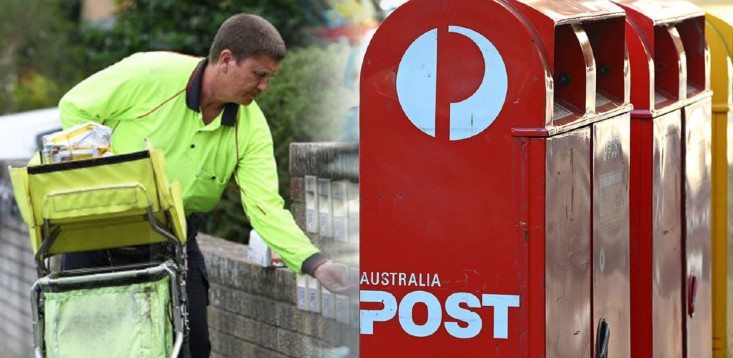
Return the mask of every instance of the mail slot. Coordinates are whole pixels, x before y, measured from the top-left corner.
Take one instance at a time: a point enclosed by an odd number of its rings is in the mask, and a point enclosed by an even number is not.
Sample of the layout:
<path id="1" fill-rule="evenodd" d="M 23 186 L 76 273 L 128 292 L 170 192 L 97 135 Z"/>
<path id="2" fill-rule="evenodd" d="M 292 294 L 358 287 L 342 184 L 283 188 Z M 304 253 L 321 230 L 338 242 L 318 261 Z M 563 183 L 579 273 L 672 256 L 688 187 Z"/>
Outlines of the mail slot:
<path id="1" fill-rule="evenodd" d="M 332 209 L 333 213 L 333 236 L 335 240 L 344 242 L 348 241 L 348 187 L 349 183 L 348 181 L 341 180 L 331 182 Z"/>
<path id="2" fill-rule="evenodd" d="M 304 177 L 305 195 L 305 224 L 307 232 L 316 234 L 319 233 L 319 223 L 318 219 L 319 215 L 318 190 L 317 185 L 317 177 L 307 175 Z"/>
<path id="3" fill-rule="evenodd" d="M 413 0 L 401 6 L 382 23 L 367 49 L 361 73 L 360 137 L 360 333 L 360 354 L 367 357 L 404 355 L 510 357 L 629 357 L 629 247 L 630 119 L 628 59 L 624 49 L 624 10 L 606 1 L 448 1 Z"/>
<path id="4" fill-rule="evenodd" d="M 633 105 L 631 135 L 632 149 L 631 216 L 632 220 L 631 249 L 631 318 L 631 357 L 709 357 L 711 353 L 710 228 L 710 119 L 709 54 L 704 35 L 704 15 L 701 9 L 685 1 L 617 1 L 627 12 L 627 46 L 629 50 L 632 77 L 631 96 Z"/>
<path id="5" fill-rule="evenodd" d="M 323 238 L 333 238 L 333 228 L 332 224 L 333 220 L 332 209 L 332 205 L 331 180 L 324 178 L 317 178 L 318 206 L 318 213 L 319 235 Z"/>

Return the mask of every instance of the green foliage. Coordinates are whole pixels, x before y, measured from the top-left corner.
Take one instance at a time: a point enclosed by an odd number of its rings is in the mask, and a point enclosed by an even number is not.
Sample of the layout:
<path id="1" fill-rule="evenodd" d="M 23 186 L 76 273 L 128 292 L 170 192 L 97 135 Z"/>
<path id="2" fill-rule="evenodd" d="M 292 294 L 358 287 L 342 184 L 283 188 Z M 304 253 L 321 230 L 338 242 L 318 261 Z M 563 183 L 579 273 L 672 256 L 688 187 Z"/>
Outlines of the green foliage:
<path id="1" fill-rule="evenodd" d="M 50 0 L 3 0 L 3 8 L 0 14 L 0 114 L 35 108 L 52 106 L 56 104 L 61 95 L 83 76 L 79 66 L 82 46 L 75 39 L 75 19 L 78 14 L 78 1 Z"/>
<path id="2" fill-rule="evenodd" d="M 12 97 L 12 106 L 14 110 L 21 111 L 39 108 L 50 107 L 55 106 L 58 99 L 64 92 L 61 88 L 61 85 L 50 78 L 35 72 L 31 72 L 20 80 L 14 89 Z"/>
<path id="3" fill-rule="evenodd" d="M 334 44 L 326 47 L 314 46 L 291 51 L 283 62 L 281 71 L 272 81 L 271 86 L 258 102 L 269 121 L 275 143 L 275 155 L 278 160 L 281 193 L 287 193 L 289 189 L 289 147 L 291 142 L 336 141 L 342 132 L 341 123 L 348 107 L 356 104 L 355 94 L 347 92 L 342 85 L 344 68 L 348 47 Z"/>
<path id="4" fill-rule="evenodd" d="M 102 24 L 85 24 L 82 29 L 82 36 L 87 47 L 87 64 L 92 71 L 101 69 L 135 52 L 158 50 L 169 50 L 194 55 L 204 56 L 208 54 L 209 46 L 220 24 L 229 17 L 238 13 L 253 13 L 262 16 L 272 23 L 280 32 L 288 46 L 302 45 L 307 39 L 306 33 L 302 31 L 305 21 L 299 0 L 157 0 L 117 0 L 120 11 L 111 26 L 102 26 Z"/>
<path id="5" fill-rule="evenodd" d="M 282 131 L 290 132 L 293 141 L 321 141 L 338 139 L 342 130 L 340 124 L 343 114 L 348 108 L 357 104 L 356 94 L 345 89 L 343 84 L 344 74 L 349 47 L 344 45 L 333 44 L 326 46 L 311 46 L 290 51 L 283 62 L 280 71 L 272 80 L 268 90 L 257 101 L 270 121 L 270 125 L 274 133 Z"/>

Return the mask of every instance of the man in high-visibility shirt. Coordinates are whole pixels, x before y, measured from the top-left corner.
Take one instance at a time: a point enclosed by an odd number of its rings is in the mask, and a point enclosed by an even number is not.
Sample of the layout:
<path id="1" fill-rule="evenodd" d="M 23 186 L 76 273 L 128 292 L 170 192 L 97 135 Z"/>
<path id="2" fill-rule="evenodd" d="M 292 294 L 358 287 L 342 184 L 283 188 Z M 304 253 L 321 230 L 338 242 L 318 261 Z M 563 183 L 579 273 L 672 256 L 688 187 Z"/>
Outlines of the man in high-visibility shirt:
<path id="1" fill-rule="evenodd" d="M 189 235 L 187 284 L 190 318 L 190 348 L 192 357 L 208 357 L 210 349 L 206 312 L 208 285 L 204 261 L 195 239 L 198 224 L 196 214 L 208 212 L 214 208 L 232 174 L 239 185 L 243 206 L 252 225 L 267 243 L 278 252 L 287 266 L 294 271 L 313 275 L 329 290 L 340 294 L 351 290 L 343 267 L 326 259 L 297 226 L 279 194 L 271 134 L 264 116 L 253 99 L 268 89 L 268 83 L 285 54 L 285 45 L 279 33 L 270 23 L 258 16 L 240 13 L 222 23 L 213 42 L 207 59 L 166 52 L 137 53 L 93 75 L 70 90 L 59 102 L 61 121 L 64 129 L 89 121 L 100 122 L 114 129 L 111 141 L 113 153 L 120 154 L 145 149 L 148 140 L 165 154 L 169 179 L 181 182 Z M 110 252 L 97 252 L 65 255 L 63 262 L 65 268 L 108 265 L 114 261 L 125 262 L 130 254 L 121 249 Z"/>

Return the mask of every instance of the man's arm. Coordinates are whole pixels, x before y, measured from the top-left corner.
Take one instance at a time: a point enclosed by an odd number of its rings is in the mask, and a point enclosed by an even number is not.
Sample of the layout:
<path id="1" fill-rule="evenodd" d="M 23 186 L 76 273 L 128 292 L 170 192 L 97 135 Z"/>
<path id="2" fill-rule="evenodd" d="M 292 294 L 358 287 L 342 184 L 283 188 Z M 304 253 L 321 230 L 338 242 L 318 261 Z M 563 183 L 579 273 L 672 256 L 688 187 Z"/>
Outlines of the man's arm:
<path id="1" fill-rule="evenodd" d="M 240 143 L 244 148 L 240 152 L 240 160 L 235 174 L 240 190 L 243 205 L 251 223 L 266 243 L 281 256 L 287 267 L 296 272 L 303 272 L 313 275 L 316 269 L 326 261 L 309 239 L 296 224 L 290 212 L 284 209 L 284 202 L 278 192 L 278 180 L 270 131 L 262 117 L 262 121 L 252 120 L 253 125 L 248 131 L 244 131 L 240 127 Z M 253 110 L 251 114 L 262 116 L 259 110 Z M 249 135 L 243 146 L 242 136 Z"/>

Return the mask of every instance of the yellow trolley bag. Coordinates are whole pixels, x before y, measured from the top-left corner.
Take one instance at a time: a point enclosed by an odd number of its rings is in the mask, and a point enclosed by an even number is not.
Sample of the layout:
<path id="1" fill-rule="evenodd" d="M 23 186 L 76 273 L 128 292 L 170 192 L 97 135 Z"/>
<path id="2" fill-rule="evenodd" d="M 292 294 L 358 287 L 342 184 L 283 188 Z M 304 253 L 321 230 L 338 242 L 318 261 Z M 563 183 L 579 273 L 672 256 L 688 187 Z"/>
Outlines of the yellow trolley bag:
<path id="1" fill-rule="evenodd" d="M 177 182 L 168 185 L 163 155 L 153 149 L 121 155 L 37 166 L 38 156 L 26 167 L 9 169 L 14 192 L 22 217 L 28 227 L 39 278 L 33 286 L 31 292 L 35 353 L 36 357 L 176 357 L 183 348 L 187 327 L 185 283 L 186 261 L 185 251 L 186 229 L 180 186 Z M 65 270 L 53 269 L 51 258 L 55 255 L 133 246 L 159 243 L 165 250 L 164 259 L 132 265 Z"/>

